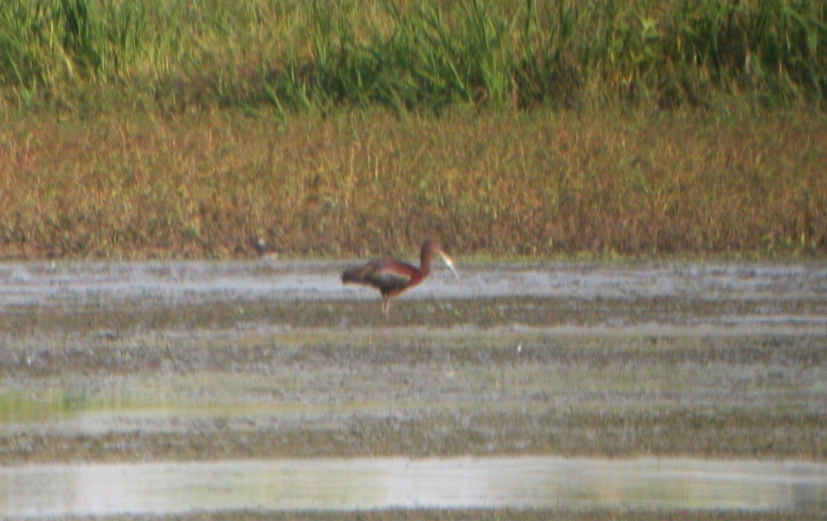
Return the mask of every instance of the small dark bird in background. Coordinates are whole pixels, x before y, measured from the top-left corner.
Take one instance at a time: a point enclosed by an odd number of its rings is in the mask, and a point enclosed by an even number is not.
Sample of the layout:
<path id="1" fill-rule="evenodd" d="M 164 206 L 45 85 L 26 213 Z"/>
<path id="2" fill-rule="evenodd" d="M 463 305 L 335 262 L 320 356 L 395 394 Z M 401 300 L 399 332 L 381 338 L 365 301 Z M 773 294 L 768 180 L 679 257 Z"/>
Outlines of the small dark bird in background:
<path id="1" fill-rule="evenodd" d="M 256 251 L 260 256 L 265 254 L 266 252 L 266 244 L 263 238 L 259 237 L 256 241 L 254 246 Z"/>
<path id="2" fill-rule="evenodd" d="M 267 261 L 275 261 L 279 259 L 279 253 L 272 251 L 268 251 L 268 249 L 265 241 L 262 237 L 258 237 L 254 244 L 255 251 L 259 255 L 262 260 Z"/>
<path id="3" fill-rule="evenodd" d="M 421 251 L 419 268 L 409 263 L 394 259 L 376 260 L 345 270 L 342 275 L 342 283 L 355 283 L 370 286 L 379 290 L 382 296 L 382 314 L 387 317 L 391 299 L 410 288 L 419 284 L 430 274 L 431 262 L 434 254 L 440 255 L 455 277 L 459 279 L 452 260 L 444 251 L 438 242 L 428 241 L 423 244 Z"/>

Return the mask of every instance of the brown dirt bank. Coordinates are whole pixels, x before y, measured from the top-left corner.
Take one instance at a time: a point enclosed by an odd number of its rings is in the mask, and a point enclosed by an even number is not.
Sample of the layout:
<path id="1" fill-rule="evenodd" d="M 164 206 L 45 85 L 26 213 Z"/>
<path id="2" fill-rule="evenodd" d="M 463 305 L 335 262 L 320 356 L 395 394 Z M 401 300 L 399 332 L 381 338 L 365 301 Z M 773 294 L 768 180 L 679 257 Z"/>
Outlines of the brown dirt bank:
<path id="1" fill-rule="evenodd" d="M 777 111 L 733 110 L 729 107 L 709 112 L 620 110 L 499 112 L 450 111 L 441 116 L 401 119 L 381 111 L 358 111 L 322 116 L 298 116 L 286 122 L 274 116 L 249 117 L 232 110 L 164 117 L 151 114 L 117 113 L 65 119 L 25 115 L 0 119 L 0 259 L 70 258 L 226 258 L 253 255 L 253 241 L 260 236 L 284 256 L 318 257 L 411 254 L 425 237 L 439 238 L 457 255 L 544 257 L 559 255 L 706 255 L 710 254 L 823 255 L 827 248 L 827 147 L 825 115 L 801 107 Z"/>

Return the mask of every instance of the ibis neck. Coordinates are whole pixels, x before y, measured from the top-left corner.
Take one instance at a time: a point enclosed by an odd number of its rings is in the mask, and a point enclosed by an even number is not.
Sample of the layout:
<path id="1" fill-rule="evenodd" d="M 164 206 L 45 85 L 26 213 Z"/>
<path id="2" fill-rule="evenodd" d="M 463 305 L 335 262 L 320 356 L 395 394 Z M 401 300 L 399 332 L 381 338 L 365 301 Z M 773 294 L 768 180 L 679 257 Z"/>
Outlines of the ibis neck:
<path id="1" fill-rule="evenodd" d="M 420 266 L 419 271 L 423 276 L 428 275 L 430 271 L 433 252 L 430 248 L 426 246 L 421 250 Z"/>

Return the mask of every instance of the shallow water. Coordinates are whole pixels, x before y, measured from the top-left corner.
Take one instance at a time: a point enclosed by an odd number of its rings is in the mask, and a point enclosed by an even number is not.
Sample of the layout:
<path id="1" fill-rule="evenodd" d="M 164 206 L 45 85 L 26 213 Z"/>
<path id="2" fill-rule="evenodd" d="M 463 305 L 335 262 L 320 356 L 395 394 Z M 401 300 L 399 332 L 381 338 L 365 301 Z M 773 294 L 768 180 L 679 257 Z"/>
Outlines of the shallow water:
<path id="1" fill-rule="evenodd" d="M 488 297 L 528 297 L 593 299 L 674 297 L 705 300 L 822 299 L 827 295 L 827 267 L 820 263 L 780 265 L 754 263 L 730 264 L 657 263 L 636 265 L 615 264 L 550 263 L 497 265 L 476 264 L 460 266 L 461 279 L 455 280 L 445 269 L 435 268 L 430 281 L 405 295 L 405 299 L 468 299 Z M 347 262 L 282 262 L 276 263 L 234 262 L 150 261 L 119 263 L 21 263 L 0 265 L 0 308 L 16 305 L 98 302 L 102 299 L 117 301 L 158 298 L 167 301 L 256 300 L 262 298 L 278 300 L 357 300 L 377 298 L 372 290 L 341 284 L 340 273 Z"/>
<path id="2" fill-rule="evenodd" d="M 522 508 L 623 507 L 630 508 L 746 510 L 827 508 L 827 464 L 745 461 L 731 462 L 678 459 L 605 460 L 546 457 L 523 457 L 519 458 L 389 459 L 327 459 L 99 465 L 24 466 L 0 469 L 0 516 L 27 516 L 106 515 L 121 513 L 161 514 L 199 510 L 342 510 L 398 508 Z"/>
<path id="3" fill-rule="evenodd" d="M 142 333 L 214 335 L 216 331 L 256 329 L 265 334 L 308 330 L 354 331 L 360 328 L 417 327 L 495 332 L 492 328 L 525 327 L 561 334 L 617 332 L 624 334 L 745 333 L 818 334 L 827 329 L 827 267 L 823 264 L 699 264 L 687 263 L 599 264 L 559 263 L 461 266 L 461 280 L 456 280 L 444 269 L 438 269 L 423 283 L 393 301 L 389 321 L 380 316 L 378 292 L 366 287 L 341 284 L 339 272 L 348 262 L 205 262 L 161 261 L 120 263 L 21 263 L 0 265 L 0 337 L 13 341 L 27 338 L 44 339 L 50 335 L 64 341 L 82 335 L 112 339 Z"/>
<path id="4" fill-rule="evenodd" d="M 459 282 L 442 269 L 394 302 L 388 320 L 381 316 L 378 295 L 368 288 L 341 285 L 338 272 L 348 263 L 176 262 L 118 263 L 25 263 L 0 265 L 0 455 L 0 515 L 23 516 L 231 509 L 356 509 L 399 507 L 519 507 L 619 506 L 679 509 L 827 509 L 827 442 L 822 433 L 827 416 L 827 269 L 824 264 L 697 263 L 461 265 Z M 727 461 L 671 459 L 563 459 L 542 454 L 635 456 L 649 454 L 721 457 Z M 382 455 L 430 456 L 438 454 L 481 456 L 455 459 L 360 459 L 355 456 Z M 22 462 L 113 461 L 108 464 L 15 466 Z M 316 460 L 320 454 L 355 458 Z M 261 460 L 296 456 L 309 459 Z"/>

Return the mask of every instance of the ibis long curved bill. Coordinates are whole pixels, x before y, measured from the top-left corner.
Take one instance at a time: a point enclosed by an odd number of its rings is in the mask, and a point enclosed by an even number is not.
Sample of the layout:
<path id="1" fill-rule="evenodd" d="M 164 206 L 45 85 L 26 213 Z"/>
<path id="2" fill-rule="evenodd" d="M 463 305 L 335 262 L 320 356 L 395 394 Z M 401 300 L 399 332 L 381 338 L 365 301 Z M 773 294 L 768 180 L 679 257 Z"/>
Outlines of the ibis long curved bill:
<path id="1" fill-rule="evenodd" d="M 459 280 L 459 276 L 456 270 L 454 260 L 444 252 L 440 250 L 438 252 L 446 265 L 452 273 L 457 281 Z"/>

